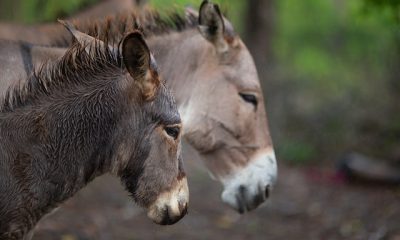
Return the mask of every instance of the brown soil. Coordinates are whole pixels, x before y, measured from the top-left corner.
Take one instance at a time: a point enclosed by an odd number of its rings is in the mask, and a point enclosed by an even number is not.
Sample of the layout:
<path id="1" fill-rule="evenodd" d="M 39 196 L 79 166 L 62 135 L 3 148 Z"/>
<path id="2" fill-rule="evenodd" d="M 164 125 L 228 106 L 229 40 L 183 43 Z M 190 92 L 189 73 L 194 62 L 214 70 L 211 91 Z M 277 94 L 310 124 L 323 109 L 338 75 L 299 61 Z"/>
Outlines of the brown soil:
<path id="1" fill-rule="evenodd" d="M 381 239 L 400 240 L 400 188 L 372 187 L 350 184 L 334 174 L 332 170 L 321 168 L 296 168 L 280 164 L 279 181 L 272 194 L 270 201 L 254 211 L 243 215 L 237 214 L 222 203 L 219 198 L 221 188 L 217 182 L 212 181 L 202 167 L 192 161 L 187 167 L 190 179 L 191 201 L 188 216 L 173 226 L 159 226 L 148 220 L 144 211 L 136 207 L 126 192 L 124 192 L 117 179 L 107 176 L 97 179 L 62 206 L 59 210 L 42 220 L 36 229 L 35 240 L 45 240 L 49 239 L 72 240 L 97 239 L 101 240 L 116 239 L 120 240 L 145 239 L 225 239 L 233 240 L 270 239 L 288 240 L 293 239 L 319 239 L 323 240 L 336 239 L 356 239 L 376 240 Z"/>

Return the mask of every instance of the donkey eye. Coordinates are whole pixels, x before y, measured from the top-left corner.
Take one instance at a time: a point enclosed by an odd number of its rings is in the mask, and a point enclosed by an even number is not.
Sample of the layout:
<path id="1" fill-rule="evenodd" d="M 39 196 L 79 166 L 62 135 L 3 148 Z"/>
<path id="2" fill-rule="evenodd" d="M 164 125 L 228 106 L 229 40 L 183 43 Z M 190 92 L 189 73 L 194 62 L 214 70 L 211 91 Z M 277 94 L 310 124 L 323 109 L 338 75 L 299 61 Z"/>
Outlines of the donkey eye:
<path id="1" fill-rule="evenodd" d="M 252 104 L 256 107 L 257 107 L 258 103 L 257 97 L 255 95 L 251 94 L 243 93 L 239 93 L 239 94 L 244 101 Z"/>
<path id="2" fill-rule="evenodd" d="M 167 134 L 171 137 L 176 140 L 178 138 L 180 131 L 180 127 L 175 126 L 171 127 L 166 126 L 164 129 Z"/>

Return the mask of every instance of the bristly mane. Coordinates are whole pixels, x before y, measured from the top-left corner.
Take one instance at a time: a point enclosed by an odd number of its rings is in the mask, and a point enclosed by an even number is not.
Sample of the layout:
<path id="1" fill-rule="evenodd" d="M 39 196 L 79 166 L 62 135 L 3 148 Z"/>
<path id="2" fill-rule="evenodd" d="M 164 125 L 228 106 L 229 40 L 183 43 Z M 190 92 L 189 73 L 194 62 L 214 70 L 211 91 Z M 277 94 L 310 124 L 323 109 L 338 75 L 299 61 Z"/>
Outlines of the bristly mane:
<path id="1" fill-rule="evenodd" d="M 84 85 L 94 80 L 108 80 L 123 73 L 121 57 L 119 51 L 113 51 L 105 45 L 100 43 L 100 40 L 95 43 L 85 45 L 75 42 L 72 45 L 66 52 L 62 58 L 55 62 L 47 62 L 33 72 L 23 84 L 18 84 L 9 88 L 6 93 L 3 102 L 0 106 L 0 112 L 10 112 L 19 107 L 25 106 L 45 95 L 49 95 L 56 90 L 65 89 L 71 86 Z"/>
<path id="2" fill-rule="evenodd" d="M 158 11 L 151 9 L 143 9 L 136 11 L 132 11 L 129 13 L 121 14 L 114 16 L 110 16 L 97 21 L 73 21 L 73 25 L 80 31 L 106 42 L 106 44 L 116 44 L 117 40 L 122 38 L 125 34 L 134 30 L 139 30 L 147 37 L 158 35 L 167 34 L 171 32 L 180 32 L 198 26 L 198 20 L 192 16 L 184 16 L 176 10 L 170 13 L 166 16 L 162 16 Z M 63 39 L 54 44 L 56 45 L 67 46 L 69 40 Z M 112 41 L 111 43 L 108 43 L 107 40 Z"/>

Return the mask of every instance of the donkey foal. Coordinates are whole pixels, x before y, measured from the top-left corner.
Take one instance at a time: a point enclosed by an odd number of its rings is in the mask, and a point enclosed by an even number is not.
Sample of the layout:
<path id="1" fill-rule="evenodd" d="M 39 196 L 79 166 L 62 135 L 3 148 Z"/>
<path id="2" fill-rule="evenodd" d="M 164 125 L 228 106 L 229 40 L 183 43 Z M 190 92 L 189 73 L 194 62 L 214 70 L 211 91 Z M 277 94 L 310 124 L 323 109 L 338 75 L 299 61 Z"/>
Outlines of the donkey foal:
<path id="1" fill-rule="evenodd" d="M 28 79 L 23 86 L 9 89 L 0 110 L 0 239 L 24 239 L 42 216 L 70 197 L 96 177 L 107 172 L 118 175 L 137 204 L 147 209 L 149 218 L 160 224 L 173 224 L 185 215 L 188 202 L 188 186 L 182 164 L 180 139 L 181 121 L 174 99 L 169 91 L 160 80 L 156 68 L 156 64 L 141 34 L 136 31 L 125 36 L 117 48 L 112 48 L 97 40 L 83 42 L 78 39 L 59 61 L 46 64 Z"/>

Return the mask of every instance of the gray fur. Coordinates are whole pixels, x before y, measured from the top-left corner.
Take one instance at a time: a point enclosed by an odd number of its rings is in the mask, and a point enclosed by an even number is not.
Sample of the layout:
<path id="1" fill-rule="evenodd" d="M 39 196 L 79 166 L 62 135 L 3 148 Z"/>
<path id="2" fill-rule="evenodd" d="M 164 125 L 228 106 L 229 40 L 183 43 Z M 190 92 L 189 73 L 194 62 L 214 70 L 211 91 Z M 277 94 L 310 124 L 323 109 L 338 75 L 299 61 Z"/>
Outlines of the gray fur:
<path id="1" fill-rule="evenodd" d="M 161 82 L 152 102 L 144 100 L 140 86 L 143 79 L 134 79 L 121 61 L 125 54 L 103 48 L 98 44 L 92 45 L 90 53 L 86 52 L 87 47 L 76 42 L 59 61 L 46 64 L 28 78 L 25 84 L 8 90 L 0 112 L 0 239 L 21 239 L 27 235 L 41 217 L 70 197 L 96 177 L 107 172 L 111 172 L 118 176 L 139 205 L 146 207 L 153 203 L 161 192 L 168 191 L 183 173 L 180 151 L 180 138 L 171 142 L 162 131 L 166 125 L 181 123 L 173 96 Z M 130 70 L 143 69 L 143 66 L 130 66 Z M 154 72 L 149 62 L 144 62 L 150 71 Z"/>

